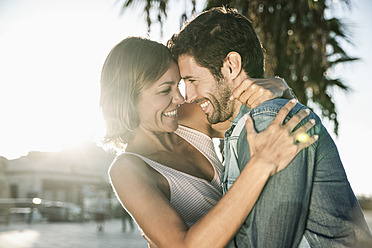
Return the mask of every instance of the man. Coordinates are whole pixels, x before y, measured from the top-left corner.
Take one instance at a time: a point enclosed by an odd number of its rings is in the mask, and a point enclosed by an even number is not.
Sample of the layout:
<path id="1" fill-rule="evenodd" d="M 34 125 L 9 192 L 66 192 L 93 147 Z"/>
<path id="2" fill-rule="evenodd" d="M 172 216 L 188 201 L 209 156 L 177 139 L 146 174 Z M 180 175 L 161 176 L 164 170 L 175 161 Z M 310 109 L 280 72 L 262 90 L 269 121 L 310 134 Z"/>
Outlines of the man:
<path id="1" fill-rule="evenodd" d="M 301 151 L 286 169 L 270 178 L 254 208 L 229 246 L 232 247 L 372 247 L 372 237 L 358 203 L 348 181 L 334 142 L 316 115 L 312 112 L 303 123 L 311 118 L 317 120 L 309 135 L 319 135 L 318 141 L 305 150 Z M 183 28 L 179 34 L 173 36 L 168 45 L 179 65 L 181 75 L 186 85 L 186 101 L 198 103 L 212 124 L 230 120 L 232 126 L 225 132 L 225 168 L 222 180 L 225 193 L 231 187 L 250 157 L 244 124 L 243 114 L 249 113 L 253 119 L 257 130 L 262 131 L 267 127 L 287 100 L 279 99 L 270 100 L 252 109 L 230 98 L 238 84 L 245 78 L 264 78 L 264 59 L 261 45 L 250 21 L 234 10 L 222 8 L 216 8 L 201 14 Z M 248 106 L 260 96 L 260 92 L 253 89 L 248 92 Z M 298 104 L 288 115 L 288 119 L 306 106 Z M 307 139 L 308 135 L 303 134 L 296 142 Z"/>

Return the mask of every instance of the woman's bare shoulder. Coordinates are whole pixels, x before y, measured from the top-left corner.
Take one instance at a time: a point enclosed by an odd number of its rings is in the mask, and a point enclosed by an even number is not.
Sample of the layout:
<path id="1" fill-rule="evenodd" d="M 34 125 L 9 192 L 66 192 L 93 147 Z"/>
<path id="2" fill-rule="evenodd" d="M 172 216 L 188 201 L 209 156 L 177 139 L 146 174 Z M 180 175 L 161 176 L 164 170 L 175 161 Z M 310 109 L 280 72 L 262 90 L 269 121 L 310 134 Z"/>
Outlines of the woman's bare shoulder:
<path id="1" fill-rule="evenodd" d="M 144 161 L 139 157 L 135 155 L 127 153 L 123 153 L 115 158 L 114 162 L 111 165 L 109 171 L 122 170 L 129 169 L 137 166 L 141 166 L 141 164 L 144 164 Z"/>
<path id="2" fill-rule="evenodd" d="M 148 165 L 139 157 L 135 155 L 131 154 L 123 154 L 118 156 L 115 160 L 111 165 L 109 169 L 109 175 L 114 184 L 116 180 L 120 181 L 124 181 L 134 183 L 139 183 L 139 181 L 144 181 L 151 182 L 153 177 L 152 174 L 154 173 L 150 170 Z"/>

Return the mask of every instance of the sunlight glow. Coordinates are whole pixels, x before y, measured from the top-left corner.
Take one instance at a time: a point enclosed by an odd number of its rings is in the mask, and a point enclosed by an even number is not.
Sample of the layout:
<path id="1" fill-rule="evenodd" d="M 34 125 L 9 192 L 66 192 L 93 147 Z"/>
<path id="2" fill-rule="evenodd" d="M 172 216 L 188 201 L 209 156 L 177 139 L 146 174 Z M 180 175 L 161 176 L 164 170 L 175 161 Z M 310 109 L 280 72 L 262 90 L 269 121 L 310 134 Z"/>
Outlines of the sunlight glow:
<path id="1" fill-rule="evenodd" d="M 23 229 L 25 230 L 17 231 L 19 230 L 15 231 L 4 232 L 0 233 L 0 241 L 1 247 L 18 247 L 29 248 L 34 247 L 34 245 L 40 237 L 40 233 L 38 231 L 27 229 Z"/>
<path id="2" fill-rule="evenodd" d="M 296 140 L 300 143 L 307 142 L 309 140 L 310 136 L 306 133 L 299 133 L 301 134 L 297 135 Z"/>
<path id="3" fill-rule="evenodd" d="M 99 102 L 99 80 L 101 68 L 105 57 L 113 45 L 126 36 L 122 31 L 126 31 L 134 35 L 138 35 L 132 26 L 122 25 L 125 20 L 118 21 L 120 15 L 115 15 L 111 5 L 106 3 L 107 13 L 102 10 L 102 4 L 98 1 L 66 1 L 62 5 L 43 0 L 33 1 L 24 0 L 20 3 L 8 4 L 8 18 L 0 35 L 2 44 L 0 48 L 0 66 L 3 70 L 0 76 L 0 108 L 2 120 L 0 128 L 0 136 L 2 140 L 0 147 L 1 155 L 11 159 L 27 154 L 29 150 L 48 151 L 59 151 L 65 147 L 77 146 L 87 140 L 97 139 L 103 132 L 103 124 L 98 106 Z M 107 23 L 117 23 L 109 29 L 102 23 L 102 16 Z M 139 29 L 146 30 L 145 24 Z M 68 2 L 74 6 L 72 9 Z"/>

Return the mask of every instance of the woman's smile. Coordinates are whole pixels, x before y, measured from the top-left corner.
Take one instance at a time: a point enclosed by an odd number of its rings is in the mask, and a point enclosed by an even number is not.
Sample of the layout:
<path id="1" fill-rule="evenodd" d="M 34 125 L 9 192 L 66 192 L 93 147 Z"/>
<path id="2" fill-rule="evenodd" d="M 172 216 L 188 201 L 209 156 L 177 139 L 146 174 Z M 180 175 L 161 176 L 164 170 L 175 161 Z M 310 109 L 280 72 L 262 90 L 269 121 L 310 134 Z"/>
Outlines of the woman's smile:
<path id="1" fill-rule="evenodd" d="M 166 112 L 163 113 L 164 116 L 169 117 L 175 117 L 176 119 L 177 115 L 177 109 L 174 110 Z"/>

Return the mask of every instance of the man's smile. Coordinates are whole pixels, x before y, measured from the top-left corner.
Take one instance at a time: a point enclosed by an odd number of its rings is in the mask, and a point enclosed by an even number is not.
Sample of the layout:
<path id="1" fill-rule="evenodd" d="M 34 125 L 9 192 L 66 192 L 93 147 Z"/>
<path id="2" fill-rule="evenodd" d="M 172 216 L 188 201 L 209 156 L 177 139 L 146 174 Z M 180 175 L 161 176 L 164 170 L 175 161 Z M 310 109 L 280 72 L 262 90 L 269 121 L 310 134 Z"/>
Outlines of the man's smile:
<path id="1" fill-rule="evenodd" d="M 208 100 L 206 101 L 204 101 L 204 102 L 200 104 L 200 106 L 203 110 L 203 112 L 210 103 L 210 101 Z"/>
<path id="2" fill-rule="evenodd" d="M 202 109 L 205 114 L 207 114 L 207 111 L 208 113 L 212 105 L 210 101 L 209 100 L 205 100 L 202 102 L 197 104 L 199 104 L 199 105 Z"/>

